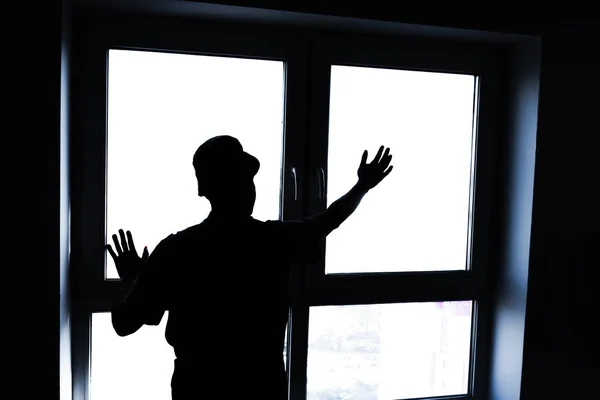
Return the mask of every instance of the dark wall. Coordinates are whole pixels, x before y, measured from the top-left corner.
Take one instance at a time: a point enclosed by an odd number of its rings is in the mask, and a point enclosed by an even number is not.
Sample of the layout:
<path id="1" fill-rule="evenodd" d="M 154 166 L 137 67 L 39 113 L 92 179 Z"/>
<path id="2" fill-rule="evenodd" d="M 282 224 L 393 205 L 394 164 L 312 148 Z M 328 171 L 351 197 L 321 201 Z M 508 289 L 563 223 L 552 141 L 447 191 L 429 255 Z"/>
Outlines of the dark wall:
<path id="1" fill-rule="evenodd" d="M 59 391 L 59 307 L 60 217 L 60 180 L 61 16 L 63 8 L 60 1 L 42 2 L 35 13 L 12 9 L 2 16 L 10 15 L 11 23 L 3 25 L 11 31 L 4 34 L 2 93 L 2 142 L 0 146 L 2 157 L 2 250 L 0 280 L 0 299 L 2 306 L 2 319 L 0 323 L 0 398 L 20 398 L 57 399 Z"/>
<path id="2" fill-rule="evenodd" d="M 583 24 L 578 27 L 548 33 L 544 38 L 537 150 L 536 183 L 534 197 L 534 211 L 525 348 L 523 390 L 524 399 L 547 398 L 576 398 L 597 392 L 597 380 L 600 376 L 600 336 L 597 326 L 600 313 L 594 291 L 598 291 L 600 280 L 600 158 L 598 152 L 600 129 L 597 121 L 600 108 L 600 64 L 597 54 L 599 29 Z"/>
<path id="3" fill-rule="evenodd" d="M 595 326 L 599 314 L 592 292 L 598 284 L 598 249 L 598 242 L 592 242 L 600 227 L 599 197 L 600 181 L 596 142 L 600 131 L 596 122 L 600 101 L 600 65 L 596 55 L 598 32 L 591 23 L 581 24 L 521 20 L 512 25 L 510 20 L 477 19 L 476 23 L 441 17 L 418 17 L 413 13 L 402 21 L 507 31 L 543 33 L 543 57 L 531 260 L 523 376 L 523 399 L 563 399 L 588 394 L 598 376 L 598 336 Z M 2 200 L 6 216 L 3 220 L 2 288 L 0 296 L 4 308 L 1 332 L 2 354 L 0 359 L 2 394 L 17 388 L 23 398 L 57 399 L 59 395 L 59 313 L 61 246 L 60 152 L 61 2 L 48 2 L 39 13 L 21 24 L 40 27 L 35 36 L 17 37 L 4 95 L 8 99 L 2 149 L 5 181 L 2 186 Z M 373 7 L 359 10 L 332 10 L 341 15 L 374 17 L 392 14 Z"/>
<path id="4" fill-rule="evenodd" d="M 405 23 L 502 32 L 531 34 L 542 33 L 550 28 L 565 27 L 577 25 L 582 15 L 586 15 L 583 8 L 568 7 L 562 3 L 555 11 L 548 7 L 541 12 L 536 8 L 520 8 L 518 13 L 509 5 L 489 3 L 484 7 L 475 7 L 469 3 L 462 4 L 454 2 L 446 4 L 438 3 L 433 7 L 431 3 L 406 2 L 402 3 L 386 0 L 372 0 L 367 3 L 363 2 L 320 1 L 314 2 L 295 0 L 282 1 L 278 0 L 186 0 L 192 2 L 211 3 L 247 7 L 252 7 L 286 11 L 309 13 L 386 21 L 404 22 Z"/>

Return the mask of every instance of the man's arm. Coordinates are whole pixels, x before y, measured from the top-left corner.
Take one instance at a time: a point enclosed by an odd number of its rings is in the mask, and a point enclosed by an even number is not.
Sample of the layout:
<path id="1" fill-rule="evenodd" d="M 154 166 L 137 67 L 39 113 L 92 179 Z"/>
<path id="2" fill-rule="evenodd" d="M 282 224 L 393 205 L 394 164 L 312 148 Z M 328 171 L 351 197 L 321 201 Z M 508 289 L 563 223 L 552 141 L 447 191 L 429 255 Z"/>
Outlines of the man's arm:
<path id="1" fill-rule="evenodd" d="M 121 337 L 129 335 L 136 332 L 144 323 L 140 317 L 140 313 L 135 308 L 133 303 L 127 301 L 128 297 L 127 293 L 125 298 L 118 302 L 111 311 L 111 318 L 113 327 L 116 333 Z"/>
<path id="2" fill-rule="evenodd" d="M 391 172 L 393 168 L 390 164 L 392 158 L 389 148 L 385 149 L 381 145 L 374 159 L 370 164 L 366 162 L 368 154 L 366 150 L 364 151 L 358 171 L 358 182 L 344 195 L 330 205 L 326 211 L 322 213 L 309 218 L 315 225 L 319 231 L 319 234 L 324 237 L 328 235 L 342 224 L 357 208 L 365 194 L 376 186 Z"/>
<path id="3" fill-rule="evenodd" d="M 143 282 L 140 286 L 134 285 L 132 289 L 115 305 L 111 311 L 112 324 L 115 331 L 119 336 L 127 336 L 135 332 L 145 324 L 150 325 L 159 325 L 165 310 L 163 306 L 156 299 L 145 293 L 147 291 Z"/>
<path id="4" fill-rule="evenodd" d="M 334 230 L 338 228 L 357 208 L 365 194 L 368 192 L 363 186 L 357 183 L 344 195 L 331 204 L 325 212 L 310 217 L 310 220 L 318 227 L 320 235 L 324 237 L 328 235 Z"/>
<path id="5" fill-rule="evenodd" d="M 158 263 L 156 255 L 159 245 L 150 258 L 146 247 L 141 258 L 137 254 L 130 231 L 127 232 L 128 242 L 122 230 L 119 230 L 123 244 L 119 244 L 117 237 L 113 235 L 117 255 L 108 244 L 107 249 L 114 260 L 123 285 L 123 294 L 111 311 L 111 320 L 116 333 L 120 336 L 126 336 L 136 332 L 143 324 L 158 325 L 164 313 L 164 306 L 161 302 L 157 279 L 158 273 Z"/>

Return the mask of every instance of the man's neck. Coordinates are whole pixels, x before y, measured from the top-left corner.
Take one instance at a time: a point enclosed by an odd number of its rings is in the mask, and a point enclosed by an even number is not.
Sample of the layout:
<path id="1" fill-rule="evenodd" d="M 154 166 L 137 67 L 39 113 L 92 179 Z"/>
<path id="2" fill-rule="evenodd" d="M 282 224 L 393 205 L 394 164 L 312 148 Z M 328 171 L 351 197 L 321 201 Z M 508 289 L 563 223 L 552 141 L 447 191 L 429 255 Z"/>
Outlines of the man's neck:
<path id="1" fill-rule="evenodd" d="M 245 213 L 238 212 L 230 210 L 218 210 L 213 209 L 206 220 L 213 221 L 232 223 L 236 223 L 245 222 L 253 219 L 252 216 Z"/>

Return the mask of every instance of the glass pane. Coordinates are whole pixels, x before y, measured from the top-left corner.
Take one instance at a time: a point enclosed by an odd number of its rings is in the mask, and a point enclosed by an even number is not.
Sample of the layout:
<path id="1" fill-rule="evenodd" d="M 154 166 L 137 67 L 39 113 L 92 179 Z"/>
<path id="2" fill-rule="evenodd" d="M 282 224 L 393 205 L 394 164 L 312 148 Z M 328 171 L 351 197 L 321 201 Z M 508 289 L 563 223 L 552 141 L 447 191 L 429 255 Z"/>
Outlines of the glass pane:
<path id="1" fill-rule="evenodd" d="M 471 338 L 472 302 L 417 303 L 315 307 L 310 309 L 308 362 L 307 369 L 307 400 L 386 400 L 464 394 L 468 392 Z"/>
<path id="2" fill-rule="evenodd" d="M 170 384 L 173 371 L 175 357 L 172 347 L 168 345 L 164 337 L 165 328 L 168 314 L 164 316 L 160 326 L 143 326 L 136 334 L 125 337 L 121 337 L 116 334 L 112 326 L 110 313 L 97 313 L 92 315 L 91 349 L 90 400 L 128 400 L 135 399 L 162 400 L 171 398 L 171 391 Z"/>
<path id="3" fill-rule="evenodd" d="M 365 197 L 360 207 L 341 228 L 333 232 L 327 239 L 326 273 L 386 272 L 458 270 L 466 269 L 472 156 L 475 77 L 466 75 L 356 67 L 333 66 L 331 73 L 328 172 L 328 204 L 332 203 L 355 184 L 362 152 L 368 149 L 370 162 L 381 145 L 391 147 L 394 170 L 381 184 Z"/>
<path id="4" fill-rule="evenodd" d="M 211 206 L 206 199 L 197 196 L 197 186 L 192 161 L 196 148 L 210 137 L 225 134 L 238 138 L 246 150 L 260 160 L 262 166 L 255 179 L 257 198 L 253 216 L 261 220 L 278 218 L 283 140 L 282 126 L 284 105 L 284 62 L 234 58 L 123 50 L 109 50 L 107 176 L 107 239 L 121 228 L 131 230 L 139 251 L 147 244 L 150 251 L 166 236 L 200 222 L 208 215 Z M 113 261 L 108 257 L 107 278 L 118 278 Z"/>

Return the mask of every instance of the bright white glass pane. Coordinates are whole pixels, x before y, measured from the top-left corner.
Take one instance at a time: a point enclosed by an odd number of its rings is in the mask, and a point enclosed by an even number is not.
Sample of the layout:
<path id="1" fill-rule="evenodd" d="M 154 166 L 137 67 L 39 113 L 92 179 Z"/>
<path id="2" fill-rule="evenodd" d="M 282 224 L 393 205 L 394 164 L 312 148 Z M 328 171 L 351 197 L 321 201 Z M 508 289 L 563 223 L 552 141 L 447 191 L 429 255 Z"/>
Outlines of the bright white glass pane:
<path id="1" fill-rule="evenodd" d="M 331 234 L 327 239 L 326 273 L 391 272 L 449 270 L 461 270 L 466 268 L 473 131 L 473 115 L 475 76 L 466 75 L 358 67 L 332 66 L 331 77 L 328 169 L 328 204 L 332 203 L 356 183 L 356 174 L 363 150 L 369 150 L 369 162 L 382 144 L 392 149 L 394 171 L 383 182 L 365 197 L 359 208 L 342 227 Z"/>
<path id="2" fill-rule="evenodd" d="M 260 160 L 261 167 L 255 179 L 257 198 L 253 216 L 258 219 L 278 219 L 279 205 L 283 126 L 284 62 L 261 60 L 123 50 L 109 50 L 108 85 L 107 200 L 107 240 L 112 242 L 111 236 L 121 228 L 132 231 L 138 252 L 147 244 L 150 251 L 166 236 L 200 222 L 208 215 L 211 206 L 207 200 L 197 196 L 197 185 L 192 162 L 193 155 L 198 146 L 210 137 L 225 134 L 238 138 L 246 150 Z M 108 257 L 107 278 L 118 278 L 113 261 Z"/>
<path id="3" fill-rule="evenodd" d="M 120 337 L 113 330 L 110 313 L 97 313 L 92 315 L 90 382 L 90 400 L 129 400 L 133 399 L 164 400 L 171 398 L 171 389 L 170 384 L 174 366 L 174 353 L 172 347 L 168 345 L 164 337 L 166 323 L 168 314 L 164 316 L 160 326 L 144 326 L 132 336 Z"/>
<path id="4" fill-rule="evenodd" d="M 389 400 L 464 394 L 468 393 L 471 336 L 472 306 L 471 301 L 461 302 L 421 303 L 312 307 L 310 311 L 307 377 L 307 400 Z"/>

